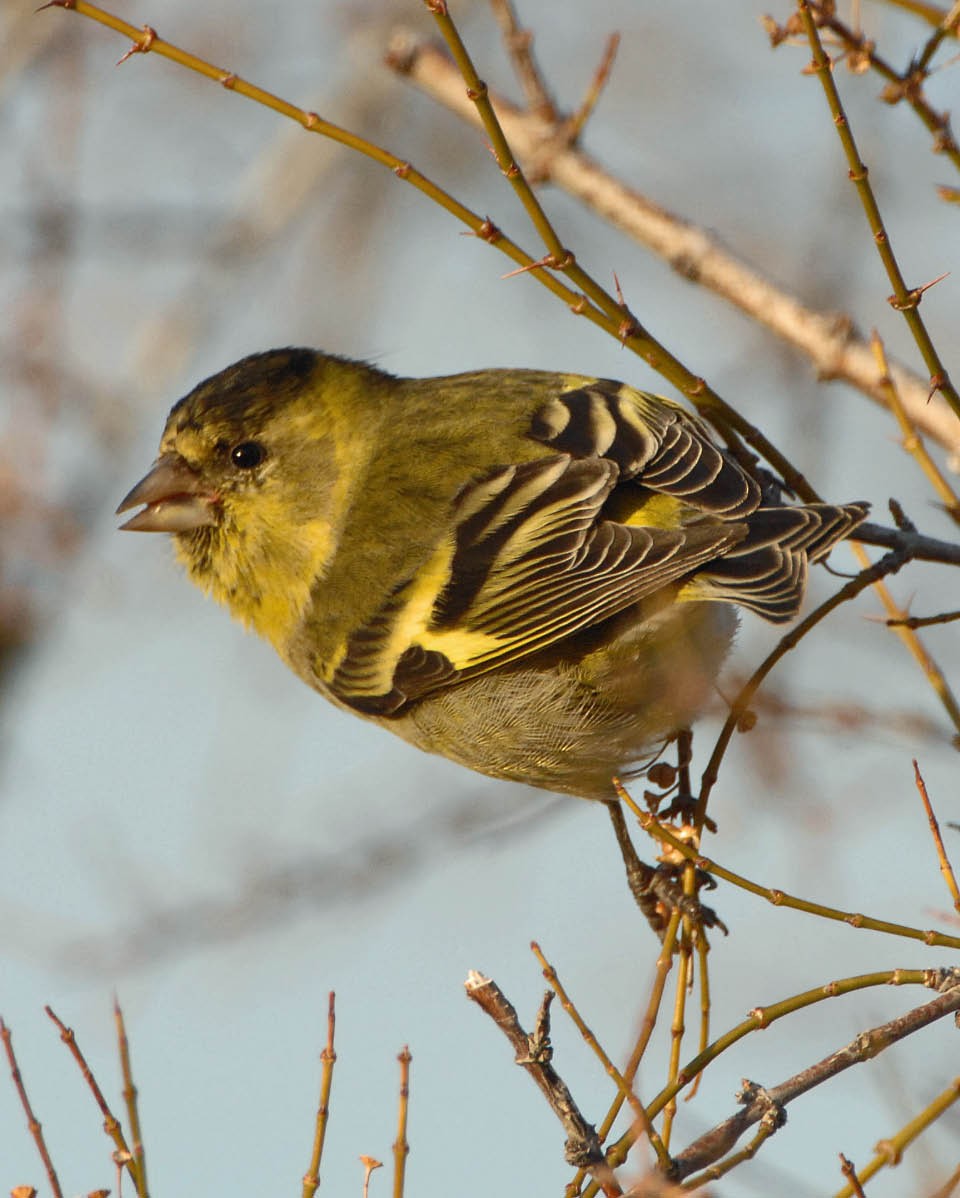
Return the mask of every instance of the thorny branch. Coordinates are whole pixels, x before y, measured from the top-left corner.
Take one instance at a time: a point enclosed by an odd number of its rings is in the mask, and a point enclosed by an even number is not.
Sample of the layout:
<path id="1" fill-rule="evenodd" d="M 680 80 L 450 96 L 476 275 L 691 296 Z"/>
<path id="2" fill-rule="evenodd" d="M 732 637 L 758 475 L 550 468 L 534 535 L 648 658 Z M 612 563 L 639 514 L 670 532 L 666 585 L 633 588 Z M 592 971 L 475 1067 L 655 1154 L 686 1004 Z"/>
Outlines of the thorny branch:
<path id="1" fill-rule="evenodd" d="M 712 235 L 623 183 L 583 150 L 562 140 L 563 116 L 551 123 L 540 112 L 523 110 L 491 91 L 489 95 L 516 158 L 529 176 L 552 182 L 669 263 L 680 275 L 715 292 L 806 355 L 814 365 L 819 379 L 846 381 L 879 404 L 886 407 L 884 386 L 867 338 L 858 331 L 847 314 L 814 311 L 735 256 Z M 405 31 L 394 36 L 386 63 L 409 81 L 470 124 L 480 125 L 474 106 L 466 96 L 458 68 L 442 49 Z M 919 429 L 955 454 L 960 455 L 960 431 L 955 417 L 938 397 L 930 401 L 928 381 L 895 362 L 890 371 L 911 420 Z"/>
<path id="2" fill-rule="evenodd" d="M 674 1159 L 675 1177 L 682 1179 L 720 1159 L 729 1150 L 748 1127 L 758 1122 L 771 1107 L 783 1108 L 798 1097 L 849 1068 L 874 1058 L 891 1045 L 953 1012 L 960 1010 L 960 975 L 955 971 L 942 971 L 938 987 L 944 991 L 930 1002 L 892 1020 L 862 1033 L 847 1045 L 773 1088 L 747 1087 L 743 1109 L 704 1134 Z M 933 982 L 940 971 L 931 971 Z"/>

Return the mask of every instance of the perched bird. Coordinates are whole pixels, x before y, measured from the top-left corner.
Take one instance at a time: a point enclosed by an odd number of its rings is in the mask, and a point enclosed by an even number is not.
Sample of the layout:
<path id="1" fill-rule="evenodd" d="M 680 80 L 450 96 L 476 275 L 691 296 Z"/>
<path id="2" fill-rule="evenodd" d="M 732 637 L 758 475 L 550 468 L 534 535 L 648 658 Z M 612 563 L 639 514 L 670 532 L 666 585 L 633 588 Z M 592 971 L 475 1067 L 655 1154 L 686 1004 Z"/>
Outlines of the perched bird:
<path id="1" fill-rule="evenodd" d="M 192 579 L 267 640 L 302 679 L 334 703 L 481 773 L 594 799 L 613 798 L 612 776 L 634 773 L 705 705 L 736 631 L 738 605 L 776 623 L 793 619 L 803 598 L 808 569 L 865 518 L 867 505 L 784 505 L 715 443 L 703 421 L 675 403 L 611 380 L 528 370 L 486 370 L 441 378 L 399 379 L 363 363 L 294 347 L 250 356 L 200 384 L 170 412 L 155 465 L 121 502 L 118 513 L 145 504 L 123 528 L 173 533 L 178 554 Z"/>

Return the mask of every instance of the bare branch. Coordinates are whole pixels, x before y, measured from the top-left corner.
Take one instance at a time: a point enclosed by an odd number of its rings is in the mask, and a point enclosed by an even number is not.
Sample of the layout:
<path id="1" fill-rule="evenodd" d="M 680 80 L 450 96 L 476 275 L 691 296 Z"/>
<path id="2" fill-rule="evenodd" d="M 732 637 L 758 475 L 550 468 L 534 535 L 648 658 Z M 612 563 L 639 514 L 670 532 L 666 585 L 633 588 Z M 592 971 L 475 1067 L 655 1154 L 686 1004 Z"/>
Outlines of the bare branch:
<path id="1" fill-rule="evenodd" d="M 595 1127 L 584 1118 L 568 1088 L 551 1064 L 552 1049 L 549 1039 L 549 1003 L 554 994 L 548 991 L 539 1013 L 536 1031 L 532 1034 L 526 1032 L 521 1026 L 515 1009 L 494 981 L 472 970 L 465 983 L 466 995 L 489 1015 L 514 1047 L 516 1054 L 516 1063 L 526 1070 L 546 1098 L 567 1133 L 565 1156 L 569 1164 L 588 1170 L 606 1195 L 618 1195 L 622 1193 L 606 1160 Z"/>
<path id="2" fill-rule="evenodd" d="M 514 153 L 528 175 L 549 180 L 659 256 L 685 277 L 715 292 L 810 358 L 820 379 L 845 381 L 886 408 L 885 386 L 867 339 L 855 329 L 851 318 L 845 314 L 814 311 L 773 284 L 703 230 L 621 182 L 586 153 L 564 142 L 561 125 L 555 126 L 492 93 L 488 93 Z M 474 106 L 464 93 L 462 77 L 449 57 L 437 46 L 403 31 L 395 38 L 387 61 L 399 73 L 463 119 L 479 126 Z M 912 423 L 955 455 L 960 455 L 960 429 L 954 416 L 939 397 L 929 400 L 930 382 L 895 362 L 889 371 Z"/>
<path id="3" fill-rule="evenodd" d="M 760 1121 L 772 1103 L 781 1108 L 810 1090 L 851 1067 L 872 1059 L 891 1045 L 951 1013 L 960 1010 L 960 979 L 951 974 L 949 981 L 950 988 L 930 1002 L 890 1021 L 860 1034 L 851 1043 L 771 1089 L 748 1091 L 744 1108 L 702 1136 L 674 1159 L 677 1178 L 684 1178 L 716 1161 L 727 1152 L 748 1127 Z"/>

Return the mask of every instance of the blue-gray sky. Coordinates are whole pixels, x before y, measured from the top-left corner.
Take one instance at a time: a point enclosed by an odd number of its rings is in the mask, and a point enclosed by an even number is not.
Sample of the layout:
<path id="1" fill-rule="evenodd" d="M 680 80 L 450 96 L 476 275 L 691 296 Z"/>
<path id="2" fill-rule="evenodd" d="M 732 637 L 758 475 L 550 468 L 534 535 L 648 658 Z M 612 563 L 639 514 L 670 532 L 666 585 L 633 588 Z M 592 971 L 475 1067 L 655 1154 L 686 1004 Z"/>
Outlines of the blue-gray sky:
<path id="1" fill-rule="evenodd" d="M 326 1193 L 360 1193 L 362 1152 L 388 1161 L 395 1125 L 398 1049 L 413 1050 L 408 1194 L 562 1192 L 562 1132 L 499 1035 L 462 996 L 468 968 L 493 974 L 530 1022 L 543 986 L 527 942 L 538 939 L 609 1052 L 622 1060 L 642 1016 L 657 947 L 631 908 L 602 810 L 476 778 L 329 707 L 182 578 L 162 537 L 117 535 L 113 507 L 150 463 L 168 406 L 198 379 L 256 348 L 309 343 L 413 375 L 513 364 L 611 376 L 670 393 L 651 371 L 526 278 L 500 279 L 509 265 L 385 171 L 283 126 L 277 117 L 148 55 L 113 68 L 125 44 L 75 15 L 8 1 L 0 15 L 2 249 L 4 469 L 30 501 L 74 516 L 73 550 L 27 537 L 10 556 L 6 589 L 28 595 L 38 632 L 5 687 L 0 792 L 0 1005 L 68 1194 L 114 1184 L 99 1116 L 41 1007 L 49 1002 L 72 1027 L 120 1107 L 110 1005 L 115 991 L 126 1009 L 154 1194 L 296 1193 L 309 1156 L 328 990 L 338 992 L 338 1062 L 323 1174 Z M 753 3 L 599 4 L 528 2 L 520 10 L 564 104 L 579 98 L 610 30 L 624 34 L 616 73 L 585 137 L 586 149 L 651 198 L 704 225 L 806 301 L 877 327 L 912 368 L 923 371 L 894 311 L 816 81 L 800 75 L 808 50 L 769 47 Z M 862 708 L 882 718 L 840 731 L 815 719 L 770 722 L 735 742 L 712 808 L 721 826 L 706 851 L 760 882 L 905 923 L 928 927 L 948 904 L 913 787 L 911 757 L 919 757 L 942 819 L 956 819 L 957 767 L 944 716 L 913 662 L 870 617 L 879 606 L 867 595 L 795 652 L 773 681 L 798 706 Z M 533 249 L 535 241 L 479 136 L 388 75 L 380 60 L 393 25 L 432 34 L 429 13 L 414 0 L 247 5 L 159 0 L 123 7 L 124 16 L 391 147 Z M 656 335 L 787 450 L 824 496 L 872 500 L 882 521 L 891 493 L 931 535 L 951 534 L 888 420 L 847 387 L 818 385 L 805 362 L 558 194 L 545 200 L 577 258 L 607 284 L 615 270 L 631 304 Z M 823 1193 L 839 1187 L 838 1150 L 858 1162 L 953 1078 L 956 1031 L 944 1023 L 791 1108 L 789 1124 L 756 1165 L 717 1186 L 717 1194 Z M 733 933 L 711 953 L 715 1030 L 737 1023 L 747 1009 L 858 971 L 947 963 L 949 955 L 775 910 L 726 886 L 712 897 Z M 876 103 L 877 79 L 837 72 L 904 271 L 917 284 L 953 268 L 922 309 L 944 352 L 956 353 L 958 218 L 933 193 L 951 175 L 910 112 Z M 677 1144 L 730 1112 L 742 1076 L 772 1085 L 923 997 L 888 989 L 823 1006 L 748 1040 L 709 1073 L 697 1101 L 681 1108 Z M 557 1011 L 555 1061 L 591 1119 L 600 1120 L 612 1090 Z M 0 1083 L 0 1185 L 42 1177 L 11 1087 Z M 956 1115 L 876 1195 L 942 1183 L 956 1158 Z M 516 94 L 484 4 L 454 8 L 486 78 Z M 923 566 L 892 585 L 921 614 L 958 606 L 956 575 Z M 925 36 L 907 17 L 869 3 L 863 20 L 898 64 Z M 293 195 L 314 154 L 319 165 L 307 198 L 272 236 L 249 230 Z M 733 667 L 751 669 L 776 635 L 747 616 Z M 956 631 L 927 636 L 948 675 L 960 666 Z M 934 102 L 957 108 L 957 67 L 930 84 Z M 660 1088 L 665 1047 L 640 1072 L 642 1095 Z M 708 721 L 697 739 L 700 765 L 717 725 Z M 817 570 L 814 597 L 839 584 Z"/>

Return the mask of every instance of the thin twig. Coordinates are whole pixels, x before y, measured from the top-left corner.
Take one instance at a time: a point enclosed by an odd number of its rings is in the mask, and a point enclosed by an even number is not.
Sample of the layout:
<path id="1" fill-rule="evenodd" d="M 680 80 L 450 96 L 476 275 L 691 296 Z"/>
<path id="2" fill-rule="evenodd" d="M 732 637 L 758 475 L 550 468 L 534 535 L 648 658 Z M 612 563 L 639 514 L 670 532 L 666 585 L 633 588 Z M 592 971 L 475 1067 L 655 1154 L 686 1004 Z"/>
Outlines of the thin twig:
<path id="1" fill-rule="evenodd" d="M 669 1154 L 660 1136 L 648 1118 L 642 1103 L 600 1044 L 595 1035 L 583 1019 L 563 986 L 555 969 L 545 958 L 539 945 L 534 940 L 530 947 L 541 966 L 545 979 L 557 995 L 563 1008 L 574 1023 L 583 1038 L 600 1062 L 607 1074 L 614 1082 L 622 1098 L 626 1100 L 639 1127 L 649 1140 L 656 1154 L 661 1168 L 666 1169 L 670 1163 Z"/>
<path id="2" fill-rule="evenodd" d="M 685 1166 L 676 1176 L 681 1179 L 720 1160 L 730 1150 L 747 1127 L 759 1121 L 773 1106 L 782 1106 L 835 1073 L 878 1053 L 894 1041 L 885 1037 L 899 1028 L 901 1036 L 913 1030 L 960 1007 L 960 971 L 947 969 L 895 970 L 840 979 L 765 1007 L 755 1008 L 747 1019 L 721 1036 L 682 1069 L 677 1083 L 661 1091 L 647 1106 L 648 1117 L 655 1118 L 677 1092 L 710 1063 L 744 1037 L 808 1006 L 867 988 L 884 985 L 921 985 L 940 992 L 941 998 L 860 1037 L 846 1048 L 795 1076 L 776 1089 L 769 1091 L 748 1083 L 745 1110 L 722 1123 L 681 1153 Z M 627 1130 L 607 1152 L 607 1159 L 614 1168 L 623 1162 L 634 1142 L 633 1130 Z M 597 1190 L 590 1184 L 583 1193 L 583 1198 L 593 1198 Z"/>
<path id="3" fill-rule="evenodd" d="M 40 1121 L 36 1118 L 29 1100 L 13 1047 L 11 1030 L 0 1017 L 0 1039 L 2 1039 L 12 1078 L 22 1107 L 27 1119 L 28 1128 L 44 1165 L 54 1198 L 63 1198 L 59 1180 L 44 1138 Z"/>
<path id="4" fill-rule="evenodd" d="M 926 930 L 876 919 L 859 912 L 846 911 L 796 897 L 778 888 L 763 886 L 720 865 L 677 837 L 656 817 L 631 804 L 639 823 L 655 840 L 668 842 L 674 850 L 695 863 L 697 868 L 767 900 L 771 905 L 800 911 L 833 921 L 844 923 L 853 928 L 873 931 L 918 941 L 928 946 L 938 946 L 960 949 L 960 938 L 930 929 Z"/>
<path id="5" fill-rule="evenodd" d="M 928 537 L 911 529 L 900 528 L 892 529 L 868 522 L 858 526 L 849 539 L 853 543 L 859 542 L 889 549 L 905 554 L 909 560 L 927 561 L 956 566 L 960 564 L 960 544 Z"/>
<path id="6" fill-rule="evenodd" d="M 521 28 L 511 0 L 491 0 L 491 8 L 500 26 L 504 45 L 511 59 L 516 76 L 522 87 L 528 108 L 544 120 L 554 122 L 558 116 L 556 104 L 532 53 L 533 35 L 529 30 Z"/>
<path id="7" fill-rule="evenodd" d="M 685 1181 L 679 1188 L 684 1191 L 691 1191 L 699 1189 L 708 1182 L 717 1180 L 745 1162 L 754 1158 L 761 1147 L 785 1122 L 785 1115 L 782 1108 L 771 1102 L 759 1120 L 758 1130 L 744 1148 L 730 1153 L 727 1157 Z"/>
<path id="8" fill-rule="evenodd" d="M 564 139 L 571 145 L 575 145 L 593 114 L 601 95 L 609 80 L 620 44 L 620 35 L 614 32 L 609 37 L 602 57 L 586 94 L 577 109 L 564 123 Z"/>
<path id="9" fill-rule="evenodd" d="M 398 1126 L 397 1135 L 393 1145 L 394 1163 L 393 1198 L 403 1198 L 404 1191 L 406 1162 L 410 1151 L 407 1135 L 409 1096 L 409 1078 L 412 1056 L 408 1047 L 404 1046 L 397 1058 L 400 1065 L 400 1085 L 398 1107 Z"/>
<path id="10" fill-rule="evenodd" d="M 909 288 L 905 281 L 896 258 L 869 180 L 869 172 L 860 155 L 833 78 L 832 65 L 823 47 L 809 0 L 797 0 L 798 11 L 813 54 L 812 71 L 820 80 L 849 166 L 849 176 L 856 189 L 878 252 L 893 289 L 890 301 L 895 310 L 901 311 L 929 371 L 931 393 L 939 391 L 957 416 L 960 417 L 960 395 L 952 383 L 928 333 L 919 311 L 923 288 Z"/>
<path id="11" fill-rule="evenodd" d="M 873 588 L 886 613 L 888 624 L 914 658 L 937 697 L 954 728 L 954 743 L 960 746 L 960 705 L 943 671 L 914 629 L 910 625 L 910 619 L 895 600 L 889 588 L 881 578 L 873 583 Z M 851 542 L 851 549 L 862 568 L 869 568 L 869 558 L 859 543 Z"/>
<path id="12" fill-rule="evenodd" d="M 670 1029 L 670 1048 L 667 1069 L 667 1085 L 673 1085 L 679 1076 L 685 1028 L 685 1011 L 689 985 L 692 979 L 691 971 L 692 961 L 692 937 L 691 922 L 688 916 L 684 916 L 681 926 L 673 1006 Z M 675 1094 L 663 1109 L 662 1133 L 665 1146 L 669 1151 L 677 1107 Z M 695 868 L 691 864 L 689 869 L 684 871 L 684 888 L 686 894 L 696 894 L 687 887 L 687 881 L 695 876 Z"/>
<path id="13" fill-rule="evenodd" d="M 159 55 L 295 122 L 308 131 L 343 145 L 389 169 L 400 179 L 421 192 L 468 227 L 475 236 L 508 256 L 567 304 L 571 311 L 586 318 L 616 336 L 620 322 L 604 315 L 579 292 L 569 287 L 507 237 L 487 218 L 473 212 L 407 162 L 378 145 L 320 117 L 317 113 L 300 108 L 242 78 L 230 70 L 219 67 L 164 39 L 148 26 L 149 36 L 129 23 L 84 0 L 49 0 L 45 8 L 60 7 L 77 13 L 109 28 L 132 40 L 136 52 Z"/>
<path id="14" fill-rule="evenodd" d="M 64 1024 L 48 1005 L 44 1009 L 48 1017 L 59 1027 L 61 1040 L 66 1044 L 78 1066 L 102 1114 L 104 1130 L 114 1143 L 115 1149 L 113 1156 L 114 1163 L 121 1168 L 126 1168 L 135 1186 L 137 1185 L 138 1175 L 120 1123 L 110 1108 L 77 1042 L 74 1030 Z"/>
<path id="15" fill-rule="evenodd" d="M 616 337 L 677 386 L 728 439 L 733 439 L 732 448 L 740 452 L 736 439 L 739 434 L 783 475 L 787 488 L 814 503 L 816 494 L 806 479 L 765 436 L 725 402 L 704 380 L 691 371 L 651 334 L 619 296 L 615 297 L 579 265 L 574 254 L 563 242 L 520 165 L 492 103 L 486 83 L 480 77 L 445 0 L 424 0 L 425 6 L 432 13 L 463 80 L 468 100 L 474 105 L 501 172 L 512 187 L 547 252 L 534 265 L 566 276 L 595 309 L 616 324 Z"/>
<path id="16" fill-rule="evenodd" d="M 673 965 L 676 939 L 680 928 L 681 916 L 679 908 L 672 911 L 662 942 L 646 1008 L 635 1043 L 622 1074 L 627 1085 L 632 1088 L 656 1026 L 668 977 Z M 625 1100 L 619 1091 L 598 1128 L 598 1136 L 601 1143 L 605 1143 Z M 566 1193 L 579 1194 L 587 1170 L 581 1168 L 566 1187 Z M 624 1151 L 621 1161 L 627 1156 Z"/>
<path id="17" fill-rule="evenodd" d="M 881 374 L 880 381 L 886 396 L 887 405 L 896 418 L 902 434 L 901 446 L 913 457 L 952 519 L 960 525 L 960 498 L 928 451 L 914 421 L 908 413 L 901 398 L 899 388 L 891 375 L 884 344 L 877 331 L 873 330 L 871 334 L 871 346 Z"/>
<path id="18" fill-rule="evenodd" d="M 702 826 L 710 793 L 719 775 L 719 768 L 734 733 L 748 709 L 754 695 L 775 665 L 833 610 L 885 576 L 898 571 L 910 558 L 909 552 L 905 549 L 888 553 L 876 563 L 860 572 L 832 596 L 791 629 L 757 668 L 741 689 L 733 703 L 702 777 L 695 818 L 698 826 Z"/>
<path id="19" fill-rule="evenodd" d="M 841 1173 L 848 1179 L 849 1185 L 847 1188 L 848 1192 L 855 1198 L 866 1198 L 861 1182 L 857 1175 L 855 1167 L 851 1161 L 841 1153 L 839 1158 L 841 1162 Z"/>
<path id="20" fill-rule="evenodd" d="M 687 279 L 716 293 L 811 359 L 820 380 L 844 380 L 881 405 L 887 402 L 870 347 L 847 315 L 811 310 L 733 254 L 711 234 L 624 184 L 580 148 L 564 146 L 555 124 L 516 107 L 503 97 L 490 92 L 491 101 L 518 160 L 536 177 L 547 176 L 552 184 L 564 190 L 611 224 L 659 256 Z M 465 96 L 462 78 L 449 57 L 435 45 L 405 32 L 399 35 L 387 62 L 399 73 L 462 119 L 480 125 L 475 107 Z M 930 403 L 928 383 L 898 363 L 890 369 L 912 421 L 928 435 L 954 453 L 960 453 L 960 434 L 954 416 L 939 398 Z"/>
<path id="21" fill-rule="evenodd" d="M 123 1082 L 123 1096 L 127 1111 L 127 1117 L 132 1144 L 132 1162 L 138 1198 L 148 1198 L 145 1152 L 140 1123 L 136 1088 L 133 1079 L 128 1037 L 126 1033 L 124 1017 L 118 1001 L 115 997 L 114 1004 L 114 1015 Z"/>
<path id="22" fill-rule="evenodd" d="M 943 612 L 933 616 L 921 617 L 911 615 L 900 618 L 891 618 L 886 620 L 886 625 L 893 628 L 900 627 L 914 630 L 957 622 L 960 618 L 960 610 L 948 612 Z"/>
<path id="23" fill-rule="evenodd" d="M 612 1198 L 618 1198 L 623 1192 L 605 1158 L 596 1130 L 583 1116 L 571 1093 L 550 1062 L 552 1051 L 549 1042 L 549 1025 L 546 1005 L 541 1008 L 537 1034 L 528 1034 L 521 1026 L 515 1009 L 494 981 L 472 970 L 465 983 L 466 993 L 494 1022 L 509 1040 L 516 1053 L 516 1063 L 524 1069 L 542 1092 L 566 1132 L 565 1158 L 569 1163 L 590 1173 L 604 1193 Z"/>
<path id="24" fill-rule="evenodd" d="M 874 1158 L 858 1172 L 859 1182 L 865 1183 L 874 1177 L 882 1168 L 898 1165 L 906 1148 L 960 1098 L 960 1077 L 958 1077 L 926 1107 L 894 1135 L 883 1139 L 877 1143 Z M 846 1187 L 837 1193 L 834 1198 L 854 1198 L 858 1191 Z"/>
<path id="25" fill-rule="evenodd" d="M 946 852 L 940 831 L 939 824 L 930 801 L 925 782 L 919 768 L 918 763 L 914 758 L 913 763 L 916 785 L 927 816 L 930 829 L 938 857 L 941 872 L 953 900 L 954 909 L 960 913 L 960 892 L 955 875 Z"/>
<path id="26" fill-rule="evenodd" d="M 960 149 L 952 133 L 949 113 L 935 109 L 923 95 L 923 84 L 929 76 L 929 62 L 946 33 L 943 25 L 935 30 L 919 55 L 912 59 L 905 72 L 898 72 L 876 52 L 874 45 L 863 33 L 852 28 L 837 17 L 835 11 L 819 2 L 813 5 L 818 25 L 830 31 L 838 39 L 847 59 L 863 65 L 863 69 L 871 69 L 886 82 L 879 97 L 888 104 L 907 103 L 933 138 L 933 151 L 947 158 L 960 170 Z"/>
<path id="27" fill-rule="evenodd" d="M 314 1139 L 309 1167 L 303 1178 L 302 1198 L 312 1198 L 319 1186 L 319 1172 L 329 1116 L 329 1107 L 333 1073 L 336 1057 L 334 1046 L 335 1024 L 335 994 L 332 990 L 328 995 L 327 1040 L 320 1057 L 321 1063 L 321 1077 L 320 1094 L 315 1122 Z"/>
<path id="28" fill-rule="evenodd" d="M 948 990 L 929 1002 L 883 1024 L 863 1032 L 847 1045 L 791 1077 L 776 1087 L 764 1089 L 762 1097 L 756 1096 L 741 1110 L 702 1136 L 674 1159 L 676 1177 L 682 1179 L 714 1162 L 729 1150 L 746 1128 L 760 1120 L 772 1104 L 782 1107 L 851 1067 L 873 1059 L 893 1044 L 946 1016 L 960 1009 L 960 985 L 955 979 Z"/>
<path id="29" fill-rule="evenodd" d="M 958 1187 L 960 1184 L 960 1166 L 958 1166 L 944 1184 L 926 1197 L 929 1198 L 954 1198 Z"/>
<path id="30" fill-rule="evenodd" d="M 942 25 L 949 15 L 948 11 L 925 0 L 884 0 L 888 5 L 900 8 L 923 20 L 929 25 L 936 27 Z M 951 36 L 960 36 L 955 27 L 951 32 Z"/>

